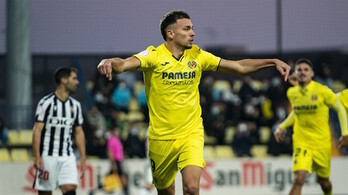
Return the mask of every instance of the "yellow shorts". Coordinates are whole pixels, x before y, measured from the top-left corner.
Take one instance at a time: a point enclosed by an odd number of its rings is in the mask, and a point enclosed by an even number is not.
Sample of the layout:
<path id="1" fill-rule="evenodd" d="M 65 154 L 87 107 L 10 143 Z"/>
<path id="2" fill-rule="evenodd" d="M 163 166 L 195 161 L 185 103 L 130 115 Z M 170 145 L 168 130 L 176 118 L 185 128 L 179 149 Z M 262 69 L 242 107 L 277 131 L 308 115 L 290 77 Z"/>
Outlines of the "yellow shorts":
<path id="1" fill-rule="evenodd" d="M 178 170 L 182 170 L 184 168 L 189 165 L 194 165 L 202 168 L 203 169 L 205 165 L 205 161 L 203 157 L 204 138 L 203 134 L 193 134 L 181 139 L 173 140 L 157 140 L 149 139 L 149 156 L 153 179 L 154 184 L 158 190 L 162 190 L 168 188 L 174 181 L 176 177 Z"/>
<path id="2" fill-rule="evenodd" d="M 300 146 L 294 146 L 293 159 L 293 172 L 300 170 L 305 170 L 309 173 L 313 172 L 312 171 L 316 172 L 317 176 L 324 178 L 328 178 L 330 175 L 331 152 L 331 147 L 325 148 L 323 148 L 315 150 Z"/>

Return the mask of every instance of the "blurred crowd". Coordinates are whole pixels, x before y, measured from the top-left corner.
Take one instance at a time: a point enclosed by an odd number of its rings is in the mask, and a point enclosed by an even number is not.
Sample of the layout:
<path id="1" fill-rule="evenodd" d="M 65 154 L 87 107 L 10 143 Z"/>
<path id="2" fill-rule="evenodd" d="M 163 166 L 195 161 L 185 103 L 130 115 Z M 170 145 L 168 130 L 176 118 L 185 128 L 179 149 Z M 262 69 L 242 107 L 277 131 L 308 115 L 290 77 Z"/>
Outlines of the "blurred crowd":
<path id="1" fill-rule="evenodd" d="M 229 145 L 237 156 L 252 156 L 250 150 L 253 145 L 266 145 L 268 149 L 267 153 L 274 156 L 283 155 L 291 155 L 292 151 L 291 139 L 292 129 L 287 130 L 288 135 L 285 142 L 281 144 L 276 143 L 272 133 L 279 123 L 285 119 L 290 110 L 289 104 L 286 98 L 286 91 L 292 85 L 288 82 L 284 82 L 281 77 L 275 76 L 271 78 L 257 79 L 247 76 L 232 80 L 226 79 L 222 80 L 214 78 L 208 74 L 203 74 L 199 89 L 206 140 L 206 144 L 215 145 Z M 123 74 L 118 75 L 111 81 L 98 75 L 95 80 L 90 82 L 90 89 L 95 105 L 88 110 L 85 117 L 87 121 L 84 128 L 87 136 L 87 153 L 102 158 L 106 158 L 106 144 L 111 130 L 117 128 L 121 130 L 120 138 L 124 147 L 125 158 L 145 158 L 145 141 L 149 118 L 145 94 L 145 89 L 142 78 L 131 72 Z M 336 92 L 345 88 L 342 82 L 331 79 L 330 64 L 322 62 L 316 72 L 315 80 L 328 86 Z M 337 128 L 334 116 L 332 125 Z"/>

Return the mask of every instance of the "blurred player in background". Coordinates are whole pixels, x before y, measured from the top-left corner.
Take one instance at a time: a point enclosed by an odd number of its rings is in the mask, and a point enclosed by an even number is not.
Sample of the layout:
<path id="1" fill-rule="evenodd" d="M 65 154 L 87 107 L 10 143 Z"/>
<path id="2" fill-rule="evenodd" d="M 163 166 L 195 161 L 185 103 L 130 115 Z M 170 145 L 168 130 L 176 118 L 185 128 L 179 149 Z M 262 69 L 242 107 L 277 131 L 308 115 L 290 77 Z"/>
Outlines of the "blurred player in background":
<path id="1" fill-rule="evenodd" d="M 111 80 L 113 73 L 121 73 L 130 70 L 136 70 L 143 71 L 146 95 L 149 111 L 150 120 L 149 127 L 149 154 L 152 170 L 153 182 L 159 194 L 175 194 L 175 180 L 178 170 L 182 171 L 183 193 L 195 195 L 199 194 L 199 186 L 201 174 L 205 164 L 203 156 L 204 135 L 198 87 L 203 71 L 219 71 L 243 75 L 257 71 L 263 68 L 275 66 L 286 81 L 291 67 L 279 59 L 248 59 L 236 61 L 223 59 L 201 49 L 193 43 L 195 35 L 190 17 L 185 11 L 177 10 L 165 14 L 160 23 L 160 30 L 165 42 L 158 47 L 150 46 L 145 50 L 127 59 L 116 58 L 104 59 L 100 62 L 97 68 L 99 72 Z"/>
<path id="2" fill-rule="evenodd" d="M 59 187 L 64 195 L 75 195 L 78 182 L 78 173 L 76 161 L 72 146 L 72 135 L 74 130 L 76 144 L 80 153 L 80 165 L 82 176 L 85 170 L 85 162 L 86 158 L 85 149 L 85 138 L 82 126 L 83 122 L 82 111 L 80 103 L 68 95 L 76 91 L 79 82 L 77 78 L 77 70 L 69 67 L 64 67 L 56 70 L 55 75 L 55 79 L 57 86 L 56 91 L 44 97 L 39 101 L 36 112 L 32 143 L 34 158 L 34 165 L 37 170 L 34 182 L 33 187 L 38 190 L 40 195 L 45 195 L 52 194 L 52 191 Z"/>
<path id="3" fill-rule="evenodd" d="M 342 91 L 337 94 L 340 101 L 344 107 L 346 111 L 347 115 L 348 118 L 348 89 L 346 89 Z M 348 145 L 348 136 L 341 136 L 339 140 L 338 147 L 341 148 Z"/>
<path id="4" fill-rule="evenodd" d="M 295 64 L 295 75 L 297 81 L 294 86 L 289 88 L 287 92 L 287 96 L 292 107 L 292 111 L 286 119 L 280 124 L 278 129 L 274 133 L 276 140 L 278 143 L 284 140 L 284 130 L 292 125 L 294 129 L 293 138 L 293 171 L 296 175 L 289 195 L 299 195 L 304 184 L 306 174 L 315 171 L 317 175 L 317 180 L 321 187 L 325 195 L 332 195 L 332 184 L 329 178 L 330 174 L 331 152 L 331 137 L 329 123 L 329 107 L 334 108 L 338 114 L 342 133 L 341 140 L 348 140 L 348 135 L 346 113 L 342 105 L 333 91 L 326 86 L 320 84 L 312 80 L 314 75 L 312 63 L 307 59 L 299 59 Z"/>

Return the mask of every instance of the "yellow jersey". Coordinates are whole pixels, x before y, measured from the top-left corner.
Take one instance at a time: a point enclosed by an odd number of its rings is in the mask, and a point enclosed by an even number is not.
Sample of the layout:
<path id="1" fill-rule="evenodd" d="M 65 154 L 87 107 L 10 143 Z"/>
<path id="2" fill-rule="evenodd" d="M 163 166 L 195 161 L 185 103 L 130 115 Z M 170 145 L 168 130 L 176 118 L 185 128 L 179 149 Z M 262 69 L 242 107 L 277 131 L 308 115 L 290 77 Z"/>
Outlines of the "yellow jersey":
<path id="1" fill-rule="evenodd" d="M 292 109 L 295 115 L 295 120 L 293 128 L 294 129 L 293 138 L 293 144 L 297 146 L 303 146 L 314 149 L 327 147 L 331 147 L 331 136 L 329 124 L 329 108 L 334 104 L 336 100 L 336 96 L 334 92 L 326 86 L 318 83 L 312 80 L 307 86 L 302 88 L 299 85 L 289 88 L 287 92 L 287 96 L 291 104 Z"/>
<path id="2" fill-rule="evenodd" d="M 141 64 L 138 70 L 143 71 L 146 95 L 150 118 L 149 129 L 149 138 L 160 140 L 171 140 L 185 137 L 194 132 L 203 134 L 203 125 L 201 116 L 200 97 L 198 88 L 203 71 L 210 70 L 217 71 L 221 58 L 217 57 L 210 53 L 201 49 L 194 44 L 191 49 L 186 49 L 180 59 L 176 59 L 163 43 L 156 48 L 154 46 L 150 46 L 145 50 L 133 56 L 140 60 Z"/>

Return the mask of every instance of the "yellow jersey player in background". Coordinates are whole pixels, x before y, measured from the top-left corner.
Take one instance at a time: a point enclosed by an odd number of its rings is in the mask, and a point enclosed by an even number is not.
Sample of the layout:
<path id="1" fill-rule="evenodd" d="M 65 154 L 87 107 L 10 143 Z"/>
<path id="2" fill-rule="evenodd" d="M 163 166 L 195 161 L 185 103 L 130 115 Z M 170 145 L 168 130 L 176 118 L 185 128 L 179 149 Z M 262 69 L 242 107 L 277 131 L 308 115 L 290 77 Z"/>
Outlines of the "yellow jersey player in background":
<path id="1" fill-rule="evenodd" d="M 314 75 L 312 63 L 307 59 L 299 59 L 295 64 L 295 73 L 297 80 L 297 85 L 289 88 L 287 92 L 287 96 L 290 102 L 292 110 L 288 117 L 280 124 L 278 129 L 274 133 L 277 143 L 283 141 L 284 137 L 284 130 L 293 125 L 293 170 L 295 178 L 289 195 L 300 195 L 302 187 L 305 181 L 305 177 L 307 173 L 316 172 L 317 176 L 317 181 L 320 185 L 325 195 L 332 195 L 332 184 L 329 178 L 330 174 L 331 152 L 331 137 L 329 123 L 329 108 L 334 108 L 338 114 L 343 138 L 348 139 L 347 121 L 346 118 L 347 116 L 344 108 L 333 91 L 326 86 L 318 83 L 312 80 Z"/>
<path id="2" fill-rule="evenodd" d="M 338 93 L 338 97 L 340 101 L 344 107 L 346 111 L 347 115 L 348 118 L 348 89 L 346 89 Z M 341 136 L 339 140 L 338 147 L 340 148 L 348 145 L 348 136 Z"/>
<path id="3" fill-rule="evenodd" d="M 203 71 L 219 71 L 243 74 L 247 74 L 268 67 L 275 66 L 286 81 L 291 67 L 279 59 L 250 59 L 235 61 L 222 59 L 201 49 L 193 43 L 195 35 L 190 17 L 185 11 L 175 10 L 164 15 L 160 23 L 160 31 L 165 42 L 158 47 L 150 46 L 145 50 L 133 56 L 126 59 L 117 58 L 103 59 L 97 67 L 98 71 L 109 79 L 112 80 L 112 73 L 121 73 L 130 70 L 136 70 L 143 71 L 146 95 L 150 118 L 149 129 L 149 155 L 152 171 L 153 182 L 159 194 L 175 195 L 175 180 L 178 170 L 182 172 L 183 194 L 198 195 L 201 174 L 205 164 L 203 156 L 204 134 L 201 115 L 200 98 L 198 87 Z"/>

